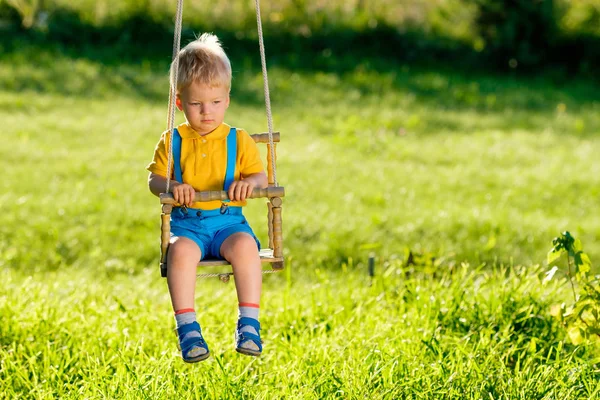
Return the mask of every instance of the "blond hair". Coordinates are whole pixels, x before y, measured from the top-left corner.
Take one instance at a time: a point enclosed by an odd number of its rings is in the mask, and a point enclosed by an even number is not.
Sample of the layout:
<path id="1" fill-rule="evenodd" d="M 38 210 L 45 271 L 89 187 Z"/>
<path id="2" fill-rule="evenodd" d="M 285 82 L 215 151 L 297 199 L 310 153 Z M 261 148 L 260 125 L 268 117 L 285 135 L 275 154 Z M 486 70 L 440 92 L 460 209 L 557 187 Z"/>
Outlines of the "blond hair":
<path id="1" fill-rule="evenodd" d="M 178 93 L 185 88 L 194 82 L 198 82 L 213 87 L 224 87 L 229 90 L 231 86 L 231 79 L 232 75 L 230 62 L 221 45 L 220 41 L 214 34 L 208 33 L 204 33 L 198 38 L 183 48 L 178 54 L 178 64 L 176 89 Z M 175 78 L 174 63 L 172 63 L 170 73 L 171 85 L 174 85 Z"/>

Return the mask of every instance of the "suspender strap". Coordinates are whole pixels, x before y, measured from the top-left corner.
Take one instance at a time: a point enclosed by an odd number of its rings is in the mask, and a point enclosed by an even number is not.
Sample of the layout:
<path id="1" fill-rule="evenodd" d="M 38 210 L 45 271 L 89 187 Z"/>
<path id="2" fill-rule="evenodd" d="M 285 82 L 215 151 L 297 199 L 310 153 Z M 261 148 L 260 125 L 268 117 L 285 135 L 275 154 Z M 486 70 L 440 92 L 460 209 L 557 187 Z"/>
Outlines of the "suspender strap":
<path id="1" fill-rule="evenodd" d="M 182 139 L 176 127 L 173 132 L 172 139 L 173 143 L 172 147 L 174 164 L 174 175 L 176 182 L 183 183 L 182 173 L 181 166 L 181 145 Z"/>
<path id="2" fill-rule="evenodd" d="M 227 191 L 234 180 L 235 169 L 236 165 L 237 153 L 237 137 L 236 128 L 232 127 L 227 137 L 227 164 L 223 190 Z M 225 200 L 226 203 L 230 200 Z"/>

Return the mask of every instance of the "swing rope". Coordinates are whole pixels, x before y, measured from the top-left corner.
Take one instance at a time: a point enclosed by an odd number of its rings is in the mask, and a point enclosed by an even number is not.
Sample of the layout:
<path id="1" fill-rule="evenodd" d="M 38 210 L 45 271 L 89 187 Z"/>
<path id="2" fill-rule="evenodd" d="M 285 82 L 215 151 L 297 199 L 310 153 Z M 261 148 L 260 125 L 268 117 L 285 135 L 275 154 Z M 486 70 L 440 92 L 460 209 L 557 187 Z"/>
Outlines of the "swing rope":
<path id="1" fill-rule="evenodd" d="M 171 165 L 173 161 L 173 156 L 172 151 L 174 130 L 175 110 L 177 79 L 177 75 L 179 60 L 178 55 L 180 50 L 182 26 L 183 0 L 178 0 L 175 22 L 172 62 L 173 62 L 170 88 L 168 111 L 168 126 L 169 136 L 167 153 L 168 157 L 166 183 L 166 193 L 169 193 L 170 189 L 171 173 Z"/>
<path id="2" fill-rule="evenodd" d="M 216 277 L 220 279 L 220 280 L 224 282 L 228 282 L 229 281 L 230 277 L 234 275 L 233 272 L 228 272 L 226 273 L 209 273 L 197 274 L 196 277 L 199 278 L 211 278 Z M 264 274 L 268 274 L 280 272 L 279 270 L 263 270 L 262 273 Z"/>
<path id="3" fill-rule="evenodd" d="M 259 38 L 259 44 L 264 87 L 265 103 L 267 116 L 268 128 L 269 145 L 271 156 L 271 166 L 273 174 L 274 185 L 278 187 L 275 162 L 275 153 L 273 139 L 273 126 L 271 105 L 270 100 L 270 96 L 266 63 L 266 59 L 262 27 L 260 7 L 260 0 L 255 0 L 255 5 L 257 21 L 257 26 Z"/>
<path id="4" fill-rule="evenodd" d="M 168 108 L 168 126 L 169 136 L 167 153 L 168 155 L 166 185 L 166 193 L 170 192 L 171 171 L 173 160 L 173 151 L 172 147 L 173 143 L 175 112 L 175 108 L 177 81 L 177 75 L 179 60 L 178 56 L 181 44 L 182 28 L 183 0 L 178 0 L 175 22 L 172 62 L 172 72 Z M 273 173 L 274 186 L 279 186 L 277 179 L 275 157 L 275 151 L 273 135 L 273 120 L 270 99 L 270 95 L 263 34 L 259 0 L 255 0 L 255 4 L 259 42 L 264 88 L 265 104 L 267 116 L 270 157 L 270 166 Z"/>

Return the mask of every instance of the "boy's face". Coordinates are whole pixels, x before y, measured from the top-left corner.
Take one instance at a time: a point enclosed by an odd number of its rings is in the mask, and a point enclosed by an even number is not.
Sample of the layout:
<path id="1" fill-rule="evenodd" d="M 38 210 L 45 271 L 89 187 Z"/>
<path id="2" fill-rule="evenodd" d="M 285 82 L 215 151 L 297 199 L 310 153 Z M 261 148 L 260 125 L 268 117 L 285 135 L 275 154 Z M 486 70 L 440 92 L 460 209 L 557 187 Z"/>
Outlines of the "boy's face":
<path id="1" fill-rule="evenodd" d="M 202 83 L 194 82 L 192 84 L 181 91 L 177 98 L 176 103 L 177 107 L 183 111 L 190 126 L 201 135 L 205 135 L 211 132 L 215 129 L 223 122 L 226 110 L 229 106 L 230 101 L 228 88 L 222 87 L 211 87 Z"/>

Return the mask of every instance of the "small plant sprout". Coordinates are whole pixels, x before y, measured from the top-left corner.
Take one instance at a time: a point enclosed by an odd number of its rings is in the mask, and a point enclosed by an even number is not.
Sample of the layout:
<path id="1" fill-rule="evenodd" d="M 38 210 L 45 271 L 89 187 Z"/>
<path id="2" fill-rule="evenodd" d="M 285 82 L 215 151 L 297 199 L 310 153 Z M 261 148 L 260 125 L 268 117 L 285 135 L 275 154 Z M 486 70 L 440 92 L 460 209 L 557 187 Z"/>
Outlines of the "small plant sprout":
<path id="1" fill-rule="evenodd" d="M 565 253 L 567 258 L 567 276 L 573 292 L 574 303 L 568 307 L 564 304 L 553 308 L 551 313 L 558 318 L 566 329 L 569 339 L 575 344 L 579 344 L 587 340 L 600 339 L 600 288 L 598 279 L 594 275 L 590 277 L 591 263 L 589 256 L 584 252 L 581 241 L 573 237 L 570 232 L 566 231 L 552 241 L 553 246 L 548 253 L 547 260 L 549 265 L 557 260 Z M 556 265 L 551 270 L 552 276 L 556 271 Z M 580 288 L 577 294 L 576 284 Z"/>

